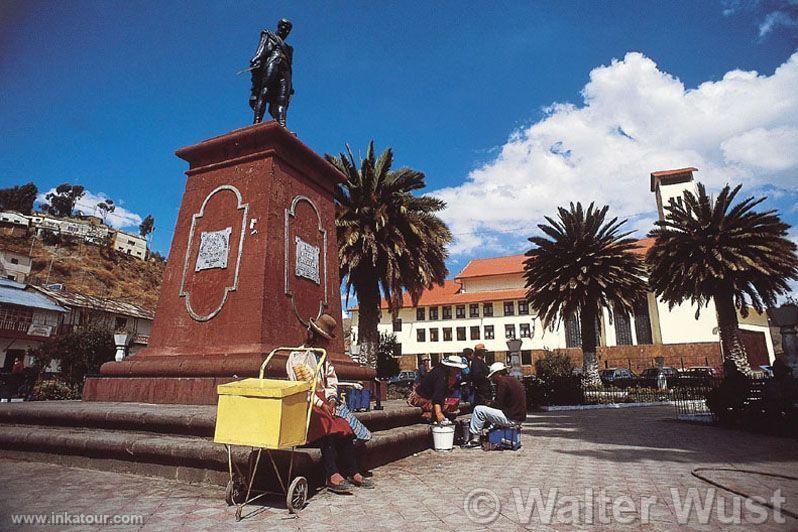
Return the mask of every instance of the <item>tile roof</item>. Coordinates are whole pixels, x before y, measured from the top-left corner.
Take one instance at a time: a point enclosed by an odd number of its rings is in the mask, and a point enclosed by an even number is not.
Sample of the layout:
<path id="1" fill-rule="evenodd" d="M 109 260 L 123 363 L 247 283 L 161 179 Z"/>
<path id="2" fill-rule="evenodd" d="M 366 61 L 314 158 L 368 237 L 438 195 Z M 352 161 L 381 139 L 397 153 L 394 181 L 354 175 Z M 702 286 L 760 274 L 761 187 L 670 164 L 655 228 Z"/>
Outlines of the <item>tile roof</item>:
<path id="1" fill-rule="evenodd" d="M 658 171 L 650 173 L 650 182 L 651 192 L 655 192 L 655 185 L 658 178 L 679 175 L 698 171 L 698 169 L 694 167 L 687 167 L 683 168 L 677 169 Z"/>
<path id="2" fill-rule="evenodd" d="M 63 305 L 70 307 L 76 307 L 94 309 L 122 315 L 152 320 L 154 317 L 154 312 L 137 305 L 131 303 L 120 301 L 100 298 L 68 291 L 37 286 L 35 289 L 54 299 Z"/>
<path id="3" fill-rule="evenodd" d="M 476 259 L 471 260 L 459 274 L 454 278 L 459 279 L 508 274 L 523 273 L 525 256 L 524 254 L 499 257 Z"/>
<path id="4" fill-rule="evenodd" d="M 430 306 L 464 304 L 482 302 L 522 299 L 527 295 L 525 288 L 488 291 L 460 292 L 461 284 L 455 280 L 446 280 L 443 286 L 435 286 L 431 289 L 423 292 L 417 306 Z M 409 295 L 404 293 L 402 308 L 412 308 L 413 304 Z M 381 309 L 388 309 L 387 303 L 384 299 L 381 303 Z M 349 310 L 357 311 L 359 307 L 355 306 Z"/>
<path id="5" fill-rule="evenodd" d="M 459 279 L 497 275 L 523 273 L 523 262 L 526 257 L 522 254 L 518 255 L 471 260 L 455 279 L 446 280 L 443 286 L 435 286 L 431 289 L 423 292 L 417 306 L 431 306 L 509 300 L 526 298 L 526 288 L 485 291 L 461 292 L 462 286 Z M 638 246 L 632 251 L 643 257 L 654 244 L 655 238 L 646 238 L 638 240 Z M 410 297 L 406 292 L 403 296 L 402 308 L 409 308 L 414 307 Z M 380 305 L 383 310 L 388 308 L 387 303 L 383 300 Z M 358 305 L 348 309 L 354 311 L 358 311 Z"/>
<path id="6" fill-rule="evenodd" d="M 677 175 L 685 173 L 698 171 L 698 169 L 694 167 L 686 167 L 684 168 L 652 172 L 650 176 L 657 177 L 662 177 L 672 175 Z"/>
<path id="7" fill-rule="evenodd" d="M 3 280 L 0 283 L 0 303 L 59 312 L 66 312 L 66 310 L 54 302 L 48 297 L 33 290 L 25 289 L 27 285 L 8 280 Z"/>
<path id="8" fill-rule="evenodd" d="M 632 251 L 635 253 L 642 256 L 644 258 L 649 249 L 652 247 L 656 239 L 654 238 L 644 238 L 637 241 L 638 247 Z"/>

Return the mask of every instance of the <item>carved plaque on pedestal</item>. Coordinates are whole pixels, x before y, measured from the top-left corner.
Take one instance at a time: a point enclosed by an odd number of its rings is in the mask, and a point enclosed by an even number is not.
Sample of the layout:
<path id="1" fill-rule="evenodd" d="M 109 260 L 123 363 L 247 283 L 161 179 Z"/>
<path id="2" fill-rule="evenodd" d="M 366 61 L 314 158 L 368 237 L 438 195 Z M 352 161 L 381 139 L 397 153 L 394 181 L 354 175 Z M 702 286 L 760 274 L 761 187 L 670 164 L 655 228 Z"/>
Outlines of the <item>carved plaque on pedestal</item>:
<path id="1" fill-rule="evenodd" d="M 319 257 L 320 251 L 319 247 L 315 246 L 304 241 L 299 236 L 295 237 L 296 247 L 296 262 L 295 273 L 297 277 L 303 277 L 313 281 L 317 284 L 321 284 L 319 270 Z"/>
<path id="2" fill-rule="evenodd" d="M 206 269 L 219 268 L 226 269 L 229 253 L 229 246 L 231 227 L 228 227 L 223 230 L 207 232 L 202 232 L 197 260 L 195 267 L 195 271 L 200 271 Z"/>
<path id="3" fill-rule="evenodd" d="M 244 203 L 240 191 L 232 185 L 224 185 L 216 188 L 205 198 L 199 211 L 193 215 L 187 246 L 179 295 L 184 298 L 185 308 L 192 319 L 199 321 L 208 321 L 215 317 L 221 310 L 228 298 L 230 292 L 234 292 L 237 288 L 249 204 Z"/>

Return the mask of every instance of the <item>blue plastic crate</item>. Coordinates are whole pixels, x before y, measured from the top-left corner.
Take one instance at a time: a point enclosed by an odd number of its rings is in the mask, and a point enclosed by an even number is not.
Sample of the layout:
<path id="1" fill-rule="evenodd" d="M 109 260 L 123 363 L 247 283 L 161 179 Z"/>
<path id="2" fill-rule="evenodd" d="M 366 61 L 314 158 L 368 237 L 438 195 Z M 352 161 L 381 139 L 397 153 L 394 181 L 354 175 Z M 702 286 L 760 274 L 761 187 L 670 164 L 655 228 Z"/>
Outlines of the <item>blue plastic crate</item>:
<path id="1" fill-rule="evenodd" d="M 505 450 L 517 450 L 521 448 L 520 431 L 514 427 L 502 427 L 489 430 L 487 438 L 487 442 L 491 448 L 495 448 Z"/>
<path id="2" fill-rule="evenodd" d="M 368 389 L 359 389 L 353 388 L 346 394 L 346 400 L 347 406 L 351 412 L 365 411 L 369 411 L 370 407 L 371 391 Z"/>

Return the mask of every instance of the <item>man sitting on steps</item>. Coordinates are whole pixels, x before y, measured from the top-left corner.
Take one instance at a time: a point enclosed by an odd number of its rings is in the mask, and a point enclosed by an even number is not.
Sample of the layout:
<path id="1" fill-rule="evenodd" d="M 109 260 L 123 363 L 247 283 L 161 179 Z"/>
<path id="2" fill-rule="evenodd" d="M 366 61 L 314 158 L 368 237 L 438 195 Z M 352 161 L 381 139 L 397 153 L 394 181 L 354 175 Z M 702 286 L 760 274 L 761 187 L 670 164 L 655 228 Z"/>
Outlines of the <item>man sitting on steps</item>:
<path id="1" fill-rule="evenodd" d="M 484 428 L 487 423 L 495 427 L 510 427 L 525 420 L 526 416 L 526 396 L 524 388 L 520 382 L 507 374 L 508 368 L 501 362 L 496 362 L 491 365 L 488 377 L 496 386 L 496 396 L 491 406 L 479 405 L 474 408 L 470 423 L 470 439 L 465 443 L 464 448 L 475 448 L 481 445 L 480 439 Z"/>

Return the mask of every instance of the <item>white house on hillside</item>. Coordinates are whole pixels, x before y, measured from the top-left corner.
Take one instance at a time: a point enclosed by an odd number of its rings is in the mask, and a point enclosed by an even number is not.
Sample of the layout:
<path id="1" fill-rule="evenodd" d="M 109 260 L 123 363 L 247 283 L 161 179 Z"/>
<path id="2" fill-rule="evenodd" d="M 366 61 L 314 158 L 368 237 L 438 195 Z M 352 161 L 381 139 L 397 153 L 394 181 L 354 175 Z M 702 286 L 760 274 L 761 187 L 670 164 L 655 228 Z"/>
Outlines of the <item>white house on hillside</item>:
<path id="1" fill-rule="evenodd" d="M 0 277 L 13 280 L 24 284 L 31 271 L 32 264 L 32 260 L 29 255 L 12 251 L 7 249 L 0 250 Z"/>
<path id="2" fill-rule="evenodd" d="M 108 235 L 112 232 L 112 229 L 103 223 L 101 219 L 93 216 L 87 216 L 76 218 L 61 218 L 38 212 L 34 212 L 26 218 L 30 221 L 30 227 L 34 229 L 39 237 L 45 232 L 49 232 L 55 234 L 60 234 L 82 239 L 88 242 L 99 245 L 103 244 Z"/>
<path id="3" fill-rule="evenodd" d="M 147 252 L 147 240 L 141 236 L 121 231 L 117 231 L 114 238 L 113 247 L 117 251 L 145 260 Z"/>

